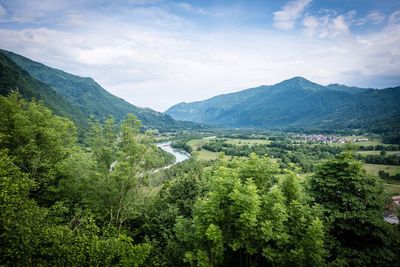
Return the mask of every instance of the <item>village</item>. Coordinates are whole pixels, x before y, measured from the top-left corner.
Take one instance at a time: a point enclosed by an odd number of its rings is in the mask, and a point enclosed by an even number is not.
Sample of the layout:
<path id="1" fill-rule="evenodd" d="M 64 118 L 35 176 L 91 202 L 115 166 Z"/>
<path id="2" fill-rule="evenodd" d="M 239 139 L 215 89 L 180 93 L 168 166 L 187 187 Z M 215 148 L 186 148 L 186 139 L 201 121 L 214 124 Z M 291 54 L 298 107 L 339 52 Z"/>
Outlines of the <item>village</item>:
<path id="1" fill-rule="evenodd" d="M 303 140 L 309 142 L 328 143 L 345 143 L 347 142 L 343 137 L 334 135 L 313 134 L 312 135 L 300 134 L 299 134 L 294 136 L 297 139 Z"/>

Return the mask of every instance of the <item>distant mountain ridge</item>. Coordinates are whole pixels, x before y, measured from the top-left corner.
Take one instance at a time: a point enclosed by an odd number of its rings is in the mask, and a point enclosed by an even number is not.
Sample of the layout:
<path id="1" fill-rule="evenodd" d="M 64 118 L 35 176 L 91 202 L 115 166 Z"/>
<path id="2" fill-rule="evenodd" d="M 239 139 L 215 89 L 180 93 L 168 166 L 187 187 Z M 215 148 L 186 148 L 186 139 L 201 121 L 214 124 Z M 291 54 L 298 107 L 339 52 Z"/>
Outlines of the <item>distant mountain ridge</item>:
<path id="1" fill-rule="evenodd" d="M 138 117 L 145 126 L 159 128 L 177 128 L 181 127 L 192 126 L 192 123 L 178 122 L 167 115 L 148 108 L 141 108 L 133 105 L 120 98 L 113 95 L 103 88 L 91 78 L 82 77 L 70 74 L 61 70 L 55 69 L 29 59 L 9 51 L 0 50 L 0 54 L 4 57 L 8 57 L 22 69 L 35 80 L 35 79 L 47 86 L 46 90 L 42 90 L 42 94 L 35 97 L 39 99 L 45 98 L 47 92 L 53 91 L 60 97 L 67 101 L 69 105 L 73 106 L 75 111 L 82 115 L 88 116 L 92 116 L 101 121 L 107 117 L 112 116 L 118 121 L 124 118 L 128 113 L 132 113 Z M 29 84 L 33 83 L 31 79 Z"/>
<path id="2" fill-rule="evenodd" d="M 374 130 L 378 127 L 384 131 L 398 130 L 400 121 L 400 87 L 383 89 L 367 89 L 336 84 L 325 86 L 313 82 L 301 77 L 295 77 L 273 85 L 256 87 L 233 93 L 216 96 L 206 100 L 190 103 L 180 103 L 169 108 L 165 113 L 179 120 L 184 120 L 224 127 L 244 127 L 274 129 L 307 128 L 330 129 L 334 128 L 341 129 L 365 129 Z"/>

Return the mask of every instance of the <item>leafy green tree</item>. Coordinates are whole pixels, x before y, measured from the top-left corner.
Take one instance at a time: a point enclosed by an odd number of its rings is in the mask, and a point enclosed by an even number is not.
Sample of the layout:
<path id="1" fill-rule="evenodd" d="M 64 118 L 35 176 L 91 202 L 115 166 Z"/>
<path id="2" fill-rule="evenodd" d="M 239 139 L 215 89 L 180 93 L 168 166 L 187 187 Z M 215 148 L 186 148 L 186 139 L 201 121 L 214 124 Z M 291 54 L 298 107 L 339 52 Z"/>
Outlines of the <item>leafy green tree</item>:
<path id="1" fill-rule="evenodd" d="M 57 172 L 57 164 L 68 157 L 74 144 L 76 143 L 76 129 L 73 123 L 67 119 L 52 115 L 52 112 L 40 103 L 34 101 L 28 102 L 22 99 L 18 93 L 13 93 L 8 97 L 4 97 L 0 96 L 0 147 L 7 149 L 9 154 L 15 158 L 15 163 L 21 170 L 29 175 L 38 185 L 35 189 L 35 195 L 41 195 L 40 201 L 45 202 L 52 198 L 52 192 L 58 181 L 56 174 Z"/>
<path id="2" fill-rule="evenodd" d="M 112 226 L 96 225 L 95 219 L 91 211 L 94 201 L 82 201 L 81 198 L 92 188 L 99 185 L 94 178 L 101 176 L 91 154 L 87 154 L 75 146 L 74 127 L 70 122 L 54 115 L 40 103 L 30 102 L 20 99 L 18 94 L 13 94 L 9 97 L 1 97 L 0 142 L 1 146 L 0 157 L 0 265 L 43 266 L 119 265 L 124 266 L 137 266 L 143 263 L 152 248 L 148 243 L 135 244 L 132 238 Z M 68 200 L 68 205 L 56 200 Z M 70 207 L 78 207 L 83 209 L 70 210 Z"/>
<path id="3" fill-rule="evenodd" d="M 92 121 L 88 136 L 89 145 L 92 151 L 94 158 L 97 162 L 99 167 L 102 172 L 106 173 L 110 170 L 111 166 L 116 159 L 117 150 L 117 131 L 116 126 L 112 117 L 110 117 L 102 124 L 96 121 Z"/>
<path id="4" fill-rule="evenodd" d="M 240 178 L 244 181 L 251 178 L 255 183 L 259 190 L 267 191 L 276 181 L 275 176 L 279 171 L 278 164 L 272 162 L 269 157 L 265 156 L 261 157 L 257 156 L 255 153 L 251 153 L 248 160 L 241 162 L 239 169 L 239 174 Z"/>
<path id="5" fill-rule="evenodd" d="M 212 190 L 203 198 L 199 199 L 194 206 L 192 226 L 186 229 L 193 229 L 193 241 L 196 246 L 193 252 L 186 252 L 186 259 L 189 261 L 195 261 L 198 265 L 213 266 L 221 265 L 224 261 L 226 256 L 224 252 L 226 249 L 235 251 L 248 245 L 252 235 L 251 232 L 255 229 L 257 221 L 257 215 L 260 211 L 260 202 L 256 187 L 252 181 L 242 182 L 235 171 L 222 167 L 216 171 L 215 175 L 209 178 L 207 187 Z M 177 231 L 181 236 L 185 223 L 182 218 L 177 225 Z M 183 241 L 187 237 L 183 237 Z"/>
<path id="6" fill-rule="evenodd" d="M 324 266 L 327 252 L 325 242 L 325 228 L 320 218 L 320 212 L 318 206 L 311 206 L 301 184 L 293 173 L 289 173 L 263 197 L 263 212 L 260 217 L 260 222 L 261 230 L 258 234 L 261 240 L 262 254 L 272 266 Z"/>
<path id="7" fill-rule="evenodd" d="M 394 228 L 383 220 L 383 213 L 386 199 L 381 182 L 376 177 L 368 176 L 362 168 L 362 164 L 354 159 L 351 151 L 348 151 L 322 164 L 315 175 L 310 179 L 310 191 L 316 202 L 323 206 L 326 219 L 329 225 L 329 233 L 333 242 L 331 260 L 352 266 L 386 266 L 398 264 L 399 256 L 398 242 L 399 234 Z"/>
<path id="8" fill-rule="evenodd" d="M 32 257 L 40 243 L 40 238 L 43 233 L 41 224 L 46 214 L 45 210 L 38 207 L 33 200 L 29 199 L 29 192 L 37 185 L 34 181 L 28 178 L 28 175 L 23 173 L 14 163 L 12 158 L 6 154 L 5 150 L 1 150 L 0 154 L 0 244 L 1 250 L 0 257 L 0 264 L 12 265 L 17 262 L 23 265 L 32 265 Z"/>
<path id="9" fill-rule="evenodd" d="M 177 237 L 188 248 L 184 258 L 189 263 L 201 266 L 262 266 L 266 265 L 281 266 L 322 266 L 326 255 L 324 226 L 319 217 L 320 213 L 318 207 L 310 206 L 309 199 L 303 189 L 301 184 L 294 175 L 279 179 L 273 175 L 277 172 L 276 165 L 271 163 L 267 158 L 259 158 L 254 155 L 247 161 L 238 161 L 226 166 L 220 163 L 205 178 L 206 194 L 202 197 L 198 198 L 193 208 L 192 218 L 184 217 L 178 217 L 175 229 Z"/>
<path id="10" fill-rule="evenodd" d="M 94 166 L 98 166 L 98 172 L 92 171 L 89 175 L 92 180 L 93 187 L 88 189 L 90 205 L 104 225 L 114 226 L 121 230 L 124 224 L 128 225 L 126 220 L 134 220 L 141 216 L 152 202 L 156 193 L 154 189 L 149 186 L 148 178 L 156 167 L 164 164 L 165 160 L 163 155 L 154 144 L 154 140 L 150 132 L 141 133 L 141 123 L 135 116 L 128 114 L 127 118 L 123 121 L 119 127 L 114 126 L 112 119 L 108 119 L 103 125 L 99 123 L 94 123 L 89 135 L 89 141 L 94 161 Z M 73 186 L 80 183 L 72 183 Z"/>
<path id="11" fill-rule="evenodd" d="M 57 192 L 58 200 L 61 201 L 72 210 L 76 208 L 90 208 L 94 212 L 94 207 L 97 207 L 98 199 L 96 191 L 100 189 L 98 186 L 103 174 L 99 170 L 98 162 L 93 158 L 93 154 L 85 152 L 82 148 L 76 147 L 69 156 L 59 164 L 57 170 L 60 177 L 60 181 L 58 185 Z"/>
<path id="12" fill-rule="evenodd" d="M 192 159 L 173 166 L 162 173 L 164 182 L 160 191 L 155 200 L 148 209 L 143 217 L 140 236 L 147 236 L 152 241 L 153 249 L 147 263 L 151 266 L 184 266 L 184 255 L 188 247 L 188 245 L 177 238 L 174 231 L 174 226 L 178 217 L 186 218 L 190 218 L 192 213 L 193 207 L 198 197 L 203 194 L 203 183 L 201 179 L 203 169 L 198 161 Z"/>

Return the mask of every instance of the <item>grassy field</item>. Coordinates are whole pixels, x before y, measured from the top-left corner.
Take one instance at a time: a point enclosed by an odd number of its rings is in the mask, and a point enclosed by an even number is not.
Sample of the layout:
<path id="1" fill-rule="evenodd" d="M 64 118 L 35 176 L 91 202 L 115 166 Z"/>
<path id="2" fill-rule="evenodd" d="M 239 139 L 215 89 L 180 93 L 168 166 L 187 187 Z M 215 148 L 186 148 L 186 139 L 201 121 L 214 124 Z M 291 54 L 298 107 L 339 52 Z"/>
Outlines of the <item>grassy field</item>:
<path id="1" fill-rule="evenodd" d="M 361 142 L 351 142 L 354 144 L 360 146 L 371 146 L 382 145 L 383 143 L 379 141 L 365 141 Z"/>
<path id="2" fill-rule="evenodd" d="M 366 156 L 367 155 L 380 155 L 380 151 L 372 150 L 374 151 L 370 150 L 372 151 L 359 151 L 357 152 L 358 154 Z M 400 156 L 400 151 L 386 151 L 386 155 L 390 155 L 399 154 Z"/>
<path id="3" fill-rule="evenodd" d="M 218 158 L 219 153 L 213 152 L 203 149 L 202 148 L 199 152 L 198 149 L 200 147 L 210 140 L 210 138 L 205 138 L 203 139 L 198 139 L 192 140 L 188 142 L 188 145 L 191 146 L 193 152 L 192 153 L 195 158 L 199 160 L 214 160 Z M 228 159 L 227 160 L 231 158 L 230 156 L 224 156 L 224 159 Z"/>
<path id="4" fill-rule="evenodd" d="M 203 145 L 213 139 L 209 138 L 202 138 L 204 139 L 199 139 L 188 141 L 188 145 L 192 147 L 192 153 L 194 157 L 200 160 L 214 160 L 218 158 L 219 153 L 210 151 L 204 149 L 198 150 L 198 148 L 203 146 Z M 267 144 L 271 142 L 272 141 L 260 139 L 236 139 L 228 138 L 226 142 L 226 143 L 238 145 L 246 145 L 263 144 Z M 226 154 L 223 159 L 228 160 L 232 158 L 232 156 L 226 156 Z M 270 159 L 275 162 L 278 160 L 276 159 Z"/>
<path id="5" fill-rule="evenodd" d="M 367 173 L 377 176 L 378 176 L 379 169 L 380 170 L 382 170 L 388 173 L 393 176 L 394 175 L 398 173 L 400 173 L 400 166 L 389 165 L 371 164 L 364 164 L 364 169 L 365 169 Z"/>
<path id="6" fill-rule="evenodd" d="M 384 187 L 387 193 L 391 195 L 400 195 L 400 182 L 398 181 L 390 181 L 390 183 L 384 183 Z"/>
<path id="7" fill-rule="evenodd" d="M 199 160 L 206 160 L 206 161 L 210 160 L 214 160 L 218 158 L 218 153 L 209 151 L 207 150 L 202 149 L 201 151 L 196 151 L 192 153 L 195 158 Z M 226 157 L 225 155 L 224 158 Z"/>
<path id="8" fill-rule="evenodd" d="M 383 144 L 380 140 L 376 139 L 369 139 L 366 141 L 364 141 L 358 142 L 357 139 L 364 139 L 368 137 L 362 136 L 343 136 L 343 139 L 355 145 L 362 146 L 370 146 L 383 145 Z M 331 143 L 328 145 L 335 146 L 344 146 L 347 144 L 345 143 Z"/>
<path id="9" fill-rule="evenodd" d="M 192 140 L 187 143 L 188 145 L 192 147 L 193 151 L 196 151 L 197 148 L 200 147 L 206 143 L 206 140 L 202 139 L 194 139 L 196 140 Z"/>
<path id="10" fill-rule="evenodd" d="M 357 145 L 368 146 L 374 145 L 373 146 L 377 145 L 381 145 L 383 144 L 380 140 L 376 139 L 374 139 L 372 140 L 364 136 L 346 136 L 343 138 L 347 141 L 349 141 Z M 369 140 L 365 141 L 357 142 L 357 139 L 365 139 L 366 138 Z"/>
<path id="11" fill-rule="evenodd" d="M 393 176 L 394 175 L 398 173 L 400 173 L 400 166 L 387 165 L 371 164 L 364 164 L 364 168 L 368 174 L 371 174 L 377 176 L 380 169 L 388 173 Z M 396 181 L 385 181 L 384 184 L 385 191 L 389 193 L 387 194 L 394 195 L 400 195 L 400 182 Z"/>

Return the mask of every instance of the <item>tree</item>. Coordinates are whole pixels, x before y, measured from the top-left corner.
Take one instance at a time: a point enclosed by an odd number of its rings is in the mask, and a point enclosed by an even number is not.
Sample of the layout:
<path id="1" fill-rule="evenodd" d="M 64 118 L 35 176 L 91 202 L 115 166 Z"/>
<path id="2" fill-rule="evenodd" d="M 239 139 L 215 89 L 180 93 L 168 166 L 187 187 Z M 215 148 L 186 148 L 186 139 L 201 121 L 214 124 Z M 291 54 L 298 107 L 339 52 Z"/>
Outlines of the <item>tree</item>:
<path id="1" fill-rule="evenodd" d="M 121 230 L 123 225 L 129 220 L 133 220 L 141 216 L 150 204 L 157 191 L 148 186 L 148 178 L 154 168 L 164 164 L 165 160 L 164 156 L 154 144 L 154 139 L 150 132 L 141 133 L 141 122 L 133 114 L 128 114 L 126 118 L 119 127 L 115 126 L 112 119 L 108 119 L 104 125 L 97 122 L 93 123 L 89 136 L 89 141 L 91 148 L 93 159 L 98 167 L 99 173 L 92 173 L 93 186 L 88 190 L 91 197 L 91 205 L 98 217 L 102 219 L 103 223 L 110 226 L 114 226 Z"/>
<path id="2" fill-rule="evenodd" d="M 43 266 L 121 265 L 128 266 L 137 266 L 144 262 L 151 249 L 149 243 L 134 244 L 133 239 L 112 226 L 99 228 L 91 211 L 93 202 L 87 202 L 81 200 L 91 187 L 99 185 L 92 178 L 98 176 L 98 168 L 94 167 L 95 163 L 90 154 L 85 153 L 75 145 L 76 138 L 74 125 L 69 121 L 54 115 L 40 103 L 23 101 L 17 93 L 7 97 L 0 97 L 0 143 L 1 147 L 0 156 L 0 265 Z M 72 200 L 66 205 L 61 200 Z"/>
<path id="3" fill-rule="evenodd" d="M 113 163 L 116 159 L 117 150 L 117 131 L 116 126 L 112 117 L 109 117 L 102 125 L 97 121 L 92 121 L 90 129 L 88 135 L 88 142 L 93 154 L 95 160 L 97 161 L 100 171 L 104 173 L 108 173 Z"/>
<path id="4" fill-rule="evenodd" d="M 221 161 L 205 178 L 205 195 L 197 199 L 193 208 L 192 217 L 178 217 L 175 229 L 177 238 L 186 246 L 185 261 L 201 266 L 263 266 L 267 265 L 280 266 L 323 266 L 326 252 L 324 241 L 325 233 L 323 224 L 319 217 L 320 213 L 318 207 L 310 206 L 308 202 L 309 198 L 304 191 L 301 184 L 294 175 L 278 179 L 274 174 L 277 172 L 276 166 L 267 158 L 261 158 L 254 155 L 249 159 L 225 164 Z"/>
<path id="5" fill-rule="evenodd" d="M 325 228 L 320 218 L 321 216 L 320 208 L 314 205 L 310 205 L 309 198 L 295 173 L 289 171 L 287 175 L 280 179 L 263 197 L 263 205 L 261 217 L 261 231 L 256 234 L 261 238 L 262 254 L 266 259 L 268 263 L 274 266 L 324 266 L 327 252 L 325 242 Z"/>
<path id="6" fill-rule="evenodd" d="M 38 207 L 29 197 L 29 191 L 36 187 L 36 183 L 32 180 L 13 163 L 13 158 L 9 157 L 3 149 L 0 152 L 0 242 L 1 251 L 0 256 L 0 264 L 12 265 L 17 262 L 23 265 L 31 265 L 32 256 L 35 252 L 40 243 L 40 236 L 43 234 L 42 225 L 43 220 L 46 215 L 46 211 Z"/>
<path id="7" fill-rule="evenodd" d="M 0 147 L 7 149 L 9 155 L 13 156 L 15 164 L 32 179 L 37 183 L 35 195 L 40 195 L 41 198 L 36 199 L 42 203 L 51 202 L 52 196 L 52 192 L 58 182 L 57 173 L 57 164 L 68 157 L 77 139 L 76 129 L 73 123 L 67 119 L 53 115 L 51 111 L 42 104 L 34 101 L 30 102 L 25 101 L 18 93 L 13 93 L 8 97 L 0 96 Z"/>
<path id="8" fill-rule="evenodd" d="M 334 159 L 328 161 L 321 165 L 316 173 L 310 180 L 310 191 L 316 202 L 323 206 L 326 219 L 329 225 L 329 233 L 333 242 L 331 260 L 347 264 L 353 266 L 384 266 L 393 265 L 398 259 L 399 252 L 398 247 L 394 242 L 398 237 L 398 233 L 388 224 L 383 219 L 384 206 L 386 202 L 382 184 L 377 178 L 367 175 L 363 169 L 361 163 L 355 160 L 351 150 L 339 155 Z"/>
<path id="9" fill-rule="evenodd" d="M 240 163 L 239 171 L 239 175 L 243 181 L 251 178 L 257 186 L 258 190 L 263 190 L 264 192 L 270 188 L 275 182 L 276 184 L 275 176 L 279 171 L 278 164 L 272 162 L 269 157 L 265 156 L 261 157 L 257 156 L 255 153 L 251 153 L 248 159 Z"/>
<path id="10" fill-rule="evenodd" d="M 179 235 L 184 235 L 185 229 L 193 229 L 193 241 L 196 245 L 193 251 L 186 253 L 186 260 L 197 262 L 198 265 L 209 266 L 217 266 L 228 260 L 226 251 L 236 251 L 251 245 L 251 241 L 257 222 L 257 216 L 260 211 L 260 200 L 254 182 L 250 179 L 245 182 L 242 182 L 235 171 L 221 166 L 209 180 L 207 186 L 210 191 L 205 197 L 197 200 L 194 207 L 192 225 L 188 228 L 182 226 L 188 223 L 182 218 L 178 223 L 176 227 Z"/>
<path id="11" fill-rule="evenodd" d="M 164 182 L 160 191 L 155 200 L 146 212 L 143 218 L 140 235 L 150 238 L 154 247 L 151 256 L 148 260 L 148 265 L 153 266 L 184 266 L 184 254 L 191 245 L 177 238 L 174 231 L 174 227 L 177 218 L 190 218 L 192 214 L 194 204 L 199 197 L 202 196 L 203 188 L 203 184 L 201 177 L 203 168 L 198 161 L 191 159 L 175 165 L 163 172 L 159 173 L 163 178 Z M 188 229 L 182 229 L 183 233 Z"/>

